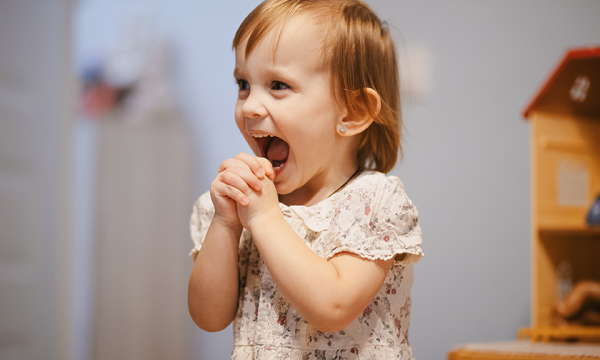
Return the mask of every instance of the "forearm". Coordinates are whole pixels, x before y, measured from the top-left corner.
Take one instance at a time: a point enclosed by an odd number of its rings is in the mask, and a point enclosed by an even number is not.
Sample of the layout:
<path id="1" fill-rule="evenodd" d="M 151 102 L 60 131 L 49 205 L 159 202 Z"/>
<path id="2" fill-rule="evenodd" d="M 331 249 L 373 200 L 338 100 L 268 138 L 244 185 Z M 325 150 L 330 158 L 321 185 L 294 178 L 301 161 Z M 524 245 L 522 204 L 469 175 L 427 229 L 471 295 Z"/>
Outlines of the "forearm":
<path id="1" fill-rule="evenodd" d="M 304 244 L 283 218 L 279 219 L 272 218 L 262 223 L 258 222 L 253 225 L 252 232 L 254 241 L 274 280 L 283 294 L 311 325 L 322 331 L 336 331 L 345 327 L 359 315 L 372 299 L 381 285 L 373 287 L 375 291 L 368 289 L 373 294 L 360 294 L 360 287 L 356 285 L 356 280 L 341 272 L 332 261 L 327 261 L 316 254 Z"/>
<path id="2" fill-rule="evenodd" d="M 229 325 L 235 316 L 237 308 L 239 286 L 238 281 L 239 277 L 238 268 L 238 252 L 240 235 L 242 230 L 241 226 L 229 227 L 213 220 L 202 246 L 194 263 L 188 286 L 188 305 L 191 317 L 198 326 L 207 331 L 220 331 Z"/>

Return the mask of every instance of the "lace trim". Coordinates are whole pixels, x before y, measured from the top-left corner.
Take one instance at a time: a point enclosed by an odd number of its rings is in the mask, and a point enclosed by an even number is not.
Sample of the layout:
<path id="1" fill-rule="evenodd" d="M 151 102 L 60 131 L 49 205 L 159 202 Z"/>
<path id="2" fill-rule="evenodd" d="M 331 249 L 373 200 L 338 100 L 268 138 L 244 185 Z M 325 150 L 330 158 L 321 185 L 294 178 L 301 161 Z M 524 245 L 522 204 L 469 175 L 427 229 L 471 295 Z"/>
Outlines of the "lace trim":
<path id="1" fill-rule="evenodd" d="M 420 245 L 413 246 L 403 249 L 392 252 L 393 253 L 377 254 L 367 253 L 358 251 L 355 249 L 345 245 L 337 248 L 327 255 L 326 260 L 330 259 L 334 256 L 340 253 L 345 252 L 352 253 L 371 261 L 378 260 L 382 260 L 386 261 L 391 259 L 397 255 L 405 254 L 412 255 L 400 260 L 396 260 L 395 263 L 402 264 L 411 264 L 415 263 L 423 257 L 424 255 Z"/>
<path id="2" fill-rule="evenodd" d="M 193 248 L 188 254 L 190 258 L 194 261 L 195 261 L 198 255 L 200 249 L 198 248 Z"/>

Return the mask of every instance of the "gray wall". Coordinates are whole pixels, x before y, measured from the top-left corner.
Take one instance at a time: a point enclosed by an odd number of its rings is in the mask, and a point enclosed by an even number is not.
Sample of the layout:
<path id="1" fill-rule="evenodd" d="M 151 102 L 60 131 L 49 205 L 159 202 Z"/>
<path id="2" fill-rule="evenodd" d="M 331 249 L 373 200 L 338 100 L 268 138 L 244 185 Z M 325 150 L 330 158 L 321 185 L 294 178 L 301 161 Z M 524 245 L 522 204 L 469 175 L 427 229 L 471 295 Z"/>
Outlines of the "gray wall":
<path id="1" fill-rule="evenodd" d="M 400 54 L 416 46 L 428 48 L 434 65 L 431 94 L 419 102 L 406 105 L 404 109 L 405 132 L 404 139 L 405 159 L 392 171 L 403 180 L 408 193 L 420 210 L 426 257 L 416 266 L 410 339 L 418 359 L 444 359 L 448 350 L 458 343 L 515 339 L 518 328 L 529 324 L 530 252 L 529 197 L 529 125 L 521 117 L 521 110 L 568 47 L 600 44 L 600 1 L 565 1 L 395 1 L 373 0 L 369 4 L 392 26 Z M 233 114 L 236 92 L 232 74 L 234 60 L 230 47 L 237 26 L 258 1 L 234 0 L 225 2 L 157 1 L 147 2 L 156 16 L 157 28 L 173 41 L 175 73 L 179 98 L 197 142 L 197 194 L 207 190 L 221 161 L 242 151 L 250 151 L 234 124 Z M 102 49 L 114 35 L 118 20 L 137 2 L 82 0 L 77 12 L 76 33 L 76 60 Z M 231 348 L 231 328 L 221 333 L 208 334 L 197 329 L 198 359 L 226 358 Z"/>

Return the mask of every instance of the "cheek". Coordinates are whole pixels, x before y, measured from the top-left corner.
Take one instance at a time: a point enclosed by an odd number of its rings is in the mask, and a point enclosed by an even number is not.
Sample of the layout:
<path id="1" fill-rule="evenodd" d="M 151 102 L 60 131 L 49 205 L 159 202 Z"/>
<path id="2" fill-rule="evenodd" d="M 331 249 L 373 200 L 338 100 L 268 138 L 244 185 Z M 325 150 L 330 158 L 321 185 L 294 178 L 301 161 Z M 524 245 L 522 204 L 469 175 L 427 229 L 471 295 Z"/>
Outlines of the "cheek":
<path id="1" fill-rule="evenodd" d="M 336 129 L 336 124 L 335 113 L 331 111 L 330 107 L 317 108 L 318 111 L 313 111 L 303 112 L 299 111 L 295 113 L 296 116 L 290 121 L 280 125 L 281 127 L 285 127 L 287 133 L 289 134 L 288 141 L 293 149 L 293 152 L 298 155 L 302 154 L 306 156 L 314 156 L 318 157 L 318 153 L 331 151 L 335 145 Z"/>
<path id="2" fill-rule="evenodd" d="M 321 160 L 325 156 L 335 150 L 335 132 L 327 127 L 316 126 L 312 126 L 308 123 L 304 123 L 307 125 L 300 129 L 296 129 L 296 136 L 291 146 L 297 161 L 306 161 L 312 164 L 317 160 Z"/>
<path id="3" fill-rule="evenodd" d="M 248 144 L 255 153 L 257 155 L 258 155 L 257 151 L 256 144 L 252 137 L 248 136 L 245 130 L 245 117 L 244 117 L 241 109 L 243 104 L 240 104 L 239 99 L 237 104 L 236 102 L 235 112 L 234 113 L 236 124 L 240 132 L 243 136 Z"/>
<path id="4" fill-rule="evenodd" d="M 235 108 L 234 115 L 236 123 L 239 129 L 242 133 L 244 133 L 245 125 L 244 117 L 242 112 L 242 108 L 243 104 L 242 104 L 238 101 Z"/>

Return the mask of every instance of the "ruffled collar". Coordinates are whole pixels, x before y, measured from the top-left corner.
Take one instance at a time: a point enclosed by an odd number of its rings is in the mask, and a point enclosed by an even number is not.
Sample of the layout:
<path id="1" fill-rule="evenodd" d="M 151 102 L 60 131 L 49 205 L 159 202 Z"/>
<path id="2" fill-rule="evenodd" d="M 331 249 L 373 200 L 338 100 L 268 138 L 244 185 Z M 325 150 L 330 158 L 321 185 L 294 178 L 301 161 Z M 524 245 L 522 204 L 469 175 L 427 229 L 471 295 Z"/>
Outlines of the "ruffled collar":
<path id="1" fill-rule="evenodd" d="M 285 217 L 294 217 L 294 214 L 301 219 L 309 230 L 320 232 L 327 230 L 330 224 L 330 220 L 332 215 L 332 211 L 340 198 L 347 197 L 349 192 L 362 184 L 373 176 L 381 175 L 385 176 L 384 174 L 374 171 L 363 171 L 345 186 L 343 189 L 329 197 L 311 206 L 295 205 L 287 205 L 279 203 L 280 208 Z"/>

